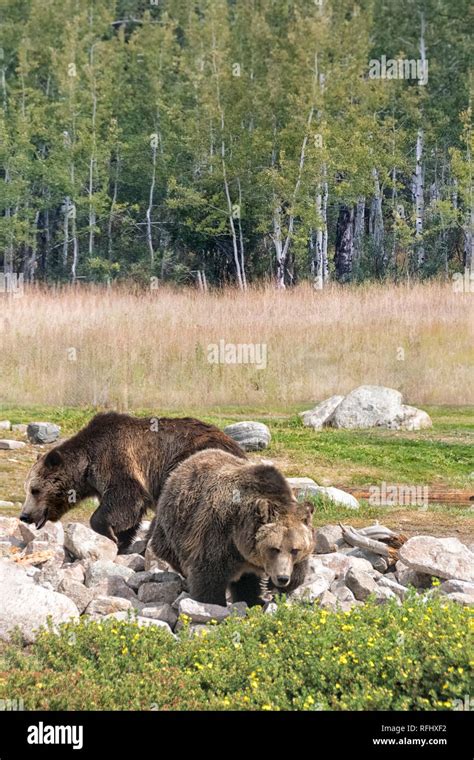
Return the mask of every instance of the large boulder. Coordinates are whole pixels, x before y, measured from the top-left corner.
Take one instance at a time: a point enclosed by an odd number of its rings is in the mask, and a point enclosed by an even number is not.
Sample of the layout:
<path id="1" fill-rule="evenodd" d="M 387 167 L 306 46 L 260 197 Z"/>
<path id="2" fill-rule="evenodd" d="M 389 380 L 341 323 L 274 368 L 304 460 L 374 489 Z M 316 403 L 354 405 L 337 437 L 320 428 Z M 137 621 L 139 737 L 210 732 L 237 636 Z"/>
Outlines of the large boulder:
<path id="1" fill-rule="evenodd" d="M 402 545 L 399 551 L 400 560 L 410 568 L 418 572 L 429 574 L 440 578 L 461 580 L 474 582 L 474 554 L 456 538 L 442 538 L 427 536 L 414 536 Z"/>
<path id="2" fill-rule="evenodd" d="M 59 437 L 61 429 L 58 425 L 48 422 L 32 422 L 28 424 L 26 433 L 29 441 L 34 444 L 49 444 L 55 442 Z"/>
<path id="3" fill-rule="evenodd" d="M 319 430 L 328 424 L 332 416 L 336 409 L 345 397 L 341 395 L 334 395 L 318 404 L 312 409 L 299 413 L 304 425 L 312 428 L 315 430 Z"/>
<path id="4" fill-rule="evenodd" d="M 94 559 L 92 560 L 105 559 L 114 560 L 118 551 L 117 545 L 110 539 L 95 532 L 91 529 L 81 523 L 71 522 L 66 527 L 64 533 L 64 547 L 71 553 L 74 558 L 81 559 Z"/>
<path id="5" fill-rule="evenodd" d="M 74 602 L 66 596 L 36 584 L 23 568 L 18 566 L 9 560 L 0 560 L 0 639 L 9 641 L 15 628 L 19 628 L 25 641 L 29 643 L 34 642 L 38 627 L 46 625 L 47 619 L 51 618 L 53 625 L 79 618 L 79 610 Z"/>
<path id="6" fill-rule="evenodd" d="M 255 451 L 264 449 L 269 446 L 271 439 L 271 434 L 269 428 L 263 423 L 251 421 L 234 423 L 224 428 L 224 432 L 238 443 L 244 451 Z"/>
<path id="7" fill-rule="evenodd" d="M 397 390 L 381 386 L 363 385 L 350 392 L 336 407 L 327 424 L 335 428 L 354 429 L 365 429 L 373 427 L 384 427 L 390 429 L 418 430 L 422 428 L 431 427 L 432 423 L 427 412 L 402 404 L 402 394 Z"/>
<path id="8" fill-rule="evenodd" d="M 190 598 L 181 600 L 178 611 L 180 615 L 186 615 L 194 623 L 207 623 L 213 620 L 220 622 L 226 618 L 231 614 L 231 608 L 213 604 L 199 602 Z"/>

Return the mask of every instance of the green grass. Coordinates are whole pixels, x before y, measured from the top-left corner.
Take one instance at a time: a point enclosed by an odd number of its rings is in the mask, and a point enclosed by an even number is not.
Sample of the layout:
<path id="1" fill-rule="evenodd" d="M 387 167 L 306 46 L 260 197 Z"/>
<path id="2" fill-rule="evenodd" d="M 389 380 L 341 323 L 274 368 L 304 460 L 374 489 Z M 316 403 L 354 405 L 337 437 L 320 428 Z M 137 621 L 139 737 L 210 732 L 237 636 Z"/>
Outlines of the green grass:
<path id="1" fill-rule="evenodd" d="M 133 621 L 121 623 L 114 620 L 62 624 L 59 634 L 44 631 L 29 648 L 27 655 L 19 642 L 6 647 L 0 657 L 0 698 L 23 699 L 26 710 L 362 710 L 450 710 L 471 691 L 469 658 L 473 646 L 469 631 L 470 611 L 441 597 L 425 602 L 413 593 L 401 606 L 391 603 L 381 606 L 370 603 L 347 612 L 327 612 L 317 607 L 281 604 L 273 616 L 253 608 L 245 619 L 230 619 L 198 636 L 191 636 L 185 627 L 178 641 L 157 628 L 139 628 Z"/>

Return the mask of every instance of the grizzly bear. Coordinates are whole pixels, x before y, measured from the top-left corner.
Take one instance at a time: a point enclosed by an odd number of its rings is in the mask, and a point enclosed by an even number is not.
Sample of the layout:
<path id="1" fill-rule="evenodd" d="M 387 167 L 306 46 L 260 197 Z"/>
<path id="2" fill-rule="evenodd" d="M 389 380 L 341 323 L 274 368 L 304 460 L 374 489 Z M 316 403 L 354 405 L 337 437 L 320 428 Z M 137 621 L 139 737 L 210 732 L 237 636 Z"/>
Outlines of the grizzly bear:
<path id="1" fill-rule="evenodd" d="M 90 520 L 91 528 L 116 542 L 120 552 L 124 552 L 133 540 L 142 518 L 148 508 L 154 509 L 164 482 L 172 470 L 183 460 L 196 452 L 207 448 L 222 449 L 239 458 L 246 459 L 246 455 L 237 443 L 216 427 L 192 418 L 139 418 L 113 412 L 97 414 L 89 424 L 72 437 L 40 456 L 29 472 L 25 485 L 27 495 L 20 516 L 22 521 L 41 527 L 47 520 L 56 521 L 70 509 L 87 497 L 99 497 L 100 503 Z"/>
<path id="2" fill-rule="evenodd" d="M 186 576 L 191 597 L 198 601 L 225 605 L 227 589 L 233 601 L 245 601 L 249 605 L 261 604 L 260 587 L 269 581 L 280 592 L 292 591 L 304 581 L 309 557 L 313 550 L 312 506 L 296 501 L 284 476 L 272 465 L 244 460 L 224 451 L 210 449 L 193 455 L 175 469 L 163 488 L 149 533 L 152 549 L 158 558 L 164 559 L 178 572 Z"/>

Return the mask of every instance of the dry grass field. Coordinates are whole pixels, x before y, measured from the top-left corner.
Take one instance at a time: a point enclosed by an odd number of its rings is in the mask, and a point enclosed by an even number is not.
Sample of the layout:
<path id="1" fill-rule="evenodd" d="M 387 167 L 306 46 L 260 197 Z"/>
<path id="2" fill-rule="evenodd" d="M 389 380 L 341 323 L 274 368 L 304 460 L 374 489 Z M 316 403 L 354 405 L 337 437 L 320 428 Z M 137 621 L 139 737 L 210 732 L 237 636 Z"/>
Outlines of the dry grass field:
<path id="1" fill-rule="evenodd" d="M 205 294 L 189 289 L 160 288 L 146 292 L 83 286 L 55 290 L 25 287 L 22 297 L 4 297 L 0 321 L 1 371 L 1 402 L 18 405 L 37 404 L 125 408 L 162 407 L 173 409 L 196 407 L 206 409 L 223 405 L 237 405 L 284 410 L 289 403 L 313 403 L 335 393 L 344 393 L 363 383 L 381 384 L 400 389 L 409 404 L 472 404 L 474 396 L 472 379 L 473 345 L 472 294 L 455 292 L 449 283 L 433 283 L 391 286 L 373 285 L 345 288 L 334 285 L 321 292 L 305 285 L 279 293 L 271 287 L 254 288 L 245 293 L 231 289 Z M 266 350 L 264 367 L 251 363 L 209 363 L 209 346 L 221 342 L 235 346 L 245 344 L 252 351 Z"/>

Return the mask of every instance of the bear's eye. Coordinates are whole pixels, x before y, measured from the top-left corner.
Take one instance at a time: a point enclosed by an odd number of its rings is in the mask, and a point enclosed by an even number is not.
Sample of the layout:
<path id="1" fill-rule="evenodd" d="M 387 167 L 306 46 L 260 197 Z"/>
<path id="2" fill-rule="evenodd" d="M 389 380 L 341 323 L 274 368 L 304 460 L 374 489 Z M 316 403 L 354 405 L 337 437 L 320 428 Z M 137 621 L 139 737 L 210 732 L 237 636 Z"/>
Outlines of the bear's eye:
<path id="1" fill-rule="evenodd" d="M 280 553 L 280 549 L 277 547 L 272 547 L 271 546 L 270 551 L 272 554 L 276 554 Z"/>
<path id="2" fill-rule="evenodd" d="M 292 549 L 291 551 L 291 555 L 294 556 L 296 556 L 297 555 L 299 550 L 297 549 Z"/>
<path id="3" fill-rule="evenodd" d="M 40 493 L 40 489 L 36 487 L 30 489 L 31 495 L 36 496 L 38 496 Z"/>

